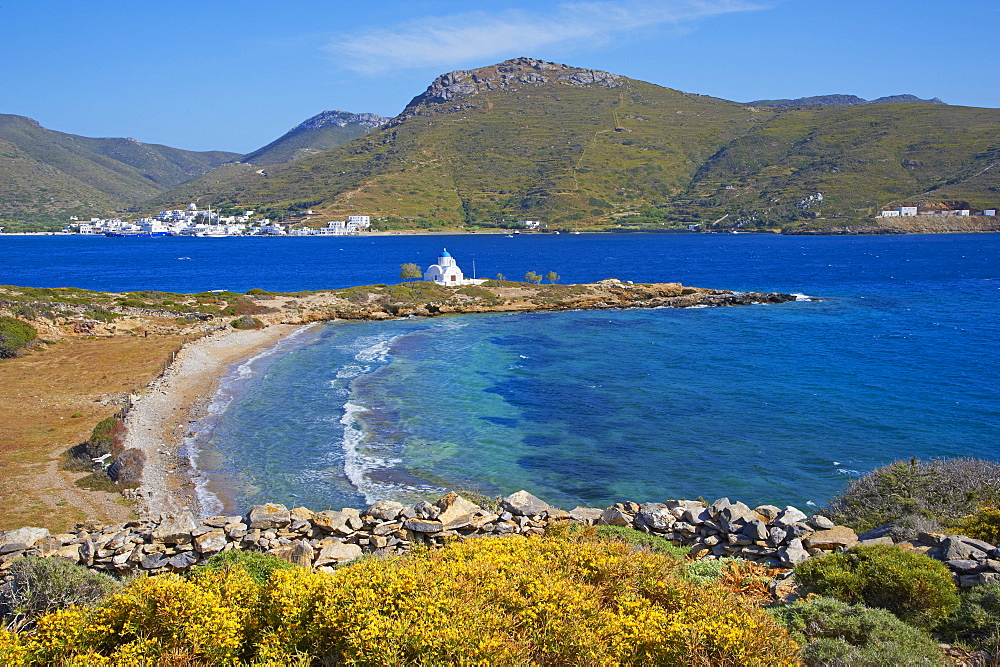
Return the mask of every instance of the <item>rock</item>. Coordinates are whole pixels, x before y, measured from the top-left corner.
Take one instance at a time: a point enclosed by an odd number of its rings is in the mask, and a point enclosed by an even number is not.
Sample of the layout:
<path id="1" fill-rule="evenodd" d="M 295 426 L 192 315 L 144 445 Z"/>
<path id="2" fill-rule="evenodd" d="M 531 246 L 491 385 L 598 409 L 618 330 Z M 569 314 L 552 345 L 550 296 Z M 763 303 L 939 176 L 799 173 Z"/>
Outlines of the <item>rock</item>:
<path id="1" fill-rule="evenodd" d="M 700 525 L 709 521 L 712 519 L 711 509 L 701 506 L 685 508 L 680 518 L 683 522 L 693 525 Z"/>
<path id="2" fill-rule="evenodd" d="M 808 549 L 816 549 L 831 550 L 840 547 L 849 548 L 857 544 L 858 538 L 854 530 L 844 526 L 837 526 L 831 529 L 818 531 L 807 536 L 803 541 L 803 545 Z"/>
<path id="3" fill-rule="evenodd" d="M 658 532 L 667 532 L 677 519 L 665 504 L 657 503 L 646 503 L 641 506 L 637 519 L 651 530 Z"/>
<path id="4" fill-rule="evenodd" d="M 795 523 L 806 520 L 807 516 L 803 512 L 792 506 L 786 506 L 784 510 L 782 510 L 778 517 L 773 520 L 772 524 L 782 527 L 788 527 Z"/>
<path id="5" fill-rule="evenodd" d="M 687 555 L 689 558 L 696 559 L 708 554 L 712 552 L 713 546 L 703 543 L 698 543 L 691 547 Z"/>
<path id="6" fill-rule="evenodd" d="M 312 519 L 313 525 L 318 527 L 324 531 L 330 533 L 338 533 L 344 535 L 349 535 L 356 531 L 349 526 L 349 520 L 354 517 L 349 513 L 345 511 L 324 510 L 316 513 Z"/>
<path id="7" fill-rule="evenodd" d="M 598 523 L 604 525 L 628 527 L 632 527 L 632 520 L 631 516 L 627 514 L 620 509 L 615 507 L 611 507 L 604 510 Z"/>
<path id="8" fill-rule="evenodd" d="M 164 554 L 157 552 L 145 556 L 142 560 L 140 565 L 142 568 L 147 570 L 158 569 L 167 565 L 168 559 Z"/>
<path id="9" fill-rule="evenodd" d="M 578 506 L 569 512 L 570 517 L 574 520 L 587 525 L 595 525 L 600 519 L 603 513 L 601 509 Z"/>
<path id="10" fill-rule="evenodd" d="M 175 517 L 168 518 L 160 523 L 152 532 L 151 538 L 154 543 L 173 544 L 190 543 L 192 539 L 191 532 L 197 528 L 197 526 L 191 513 L 185 510 Z"/>
<path id="11" fill-rule="evenodd" d="M 863 533 L 858 535 L 859 541 L 874 539 L 885 537 L 890 535 L 890 533 L 895 526 L 893 523 L 886 523 Z"/>
<path id="12" fill-rule="evenodd" d="M 177 554 L 168 558 L 166 564 L 173 569 L 182 570 L 188 569 L 197 562 L 198 558 L 195 553 L 190 551 Z"/>
<path id="13" fill-rule="evenodd" d="M 757 520 L 757 515 L 745 504 L 741 502 L 737 502 L 724 507 L 715 517 L 719 522 L 725 532 L 740 532 L 750 521 Z"/>
<path id="14" fill-rule="evenodd" d="M 516 516 L 533 516 L 540 515 L 547 511 L 550 507 L 548 504 L 526 491 L 521 490 L 506 497 L 501 500 L 502 507 L 507 511 Z"/>
<path id="15" fill-rule="evenodd" d="M 22 552 L 28 548 L 25 543 L 17 542 L 9 542 L 4 544 L 0 545 L 0 555 L 9 555 L 7 554 Z"/>
<path id="16" fill-rule="evenodd" d="M 474 516 L 481 508 L 477 505 L 452 492 L 439 499 L 434 505 L 440 510 L 437 518 L 444 526 L 444 530 L 452 530 L 466 526 L 472 523 Z"/>
<path id="17" fill-rule="evenodd" d="M 226 536 L 231 539 L 237 540 L 246 535 L 249 529 L 248 524 L 242 523 L 228 524 L 225 529 Z"/>
<path id="18" fill-rule="evenodd" d="M 957 536 L 948 536 L 943 540 L 939 546 L 941 551 L 941 559 L 946 561 L 971 559 L 982 560 L 986 558 L 987 553 L 970 545 Z"/>
<path id="19" fill-rule="evenodd" d="M 982 566 L 979 561 L 973 560 L 950 560 L 945 563 L 950 569 L 961 574 L 972 574 L 978 572 Z"/>
<path id="20" fill-rule="evenodd" d="M 752 510 L 761 517 L 765 522 L 769 524 L 776 518 L 777 518 L 781 511 L 778 507 L 771 505 L 759 505 Z"/>
<path id="21" fill-rule="evenodd" d="M 313 566 L 318 568 L 333 563 L 344 563 L 352 561 L 356 559 L 362 555 L 362 550 L 358 545 L 335 542 L 330 542 L 323 545 L 318 556 Z"/>
<path id="22" fill-rule="evenodd" d="M 753 541 L 761 541 L 769 538 L 769 532 L 766 523 L 760 519 L 753 519 L 742 529 L 741 534 L 744 535 Z"/>
<path id="23" fill-rule="evenodd" d="M 303 507 L 290 509 L 289 514 L 291 522 L 308 521 L 316 514 L 310 509 Z"/>
<path id="24" fill-rule="evenodd" d="M 222 551 L 225 547 L 227 543 L 227 537 L 225 531 L 216 529 L 203 534 L 195 538 L 193 543 L 195 551 L 199 553 L 212 553 Z"/>
<path id="25" fill-rule="evenodd" d="M 891 537 L 883 536 L 884 537 L 871 538 L 863 540 L 859 539 L 858 544 L 866 546 L 870 546 L 874 545 L 881 544 L 892 546 L 894 543 Z"/>
<path id="26" fill-rule="evenodd" d="M 788 545 L 779 549 L 779 556 L 783 564 L 793 566 L 808 559 L 810 555 L 803 546 L 802 540 L 795 538 L 790 541 Z"/>
<path id="27" fill-rule="evenodd" d="M 918 532 L 916 540 L 922 544 L 933 547 L 941 545 L 948 536 L 943 534 L 923 532 Z"/>
<path id="28" fill-rule="evenodd" d="M 266 504 L 253 506 L 248 516 L 249 524 L 250 528 L 270 529 L 278 528 L 282 528 L 289 525 L 291 521 L 290 513 L 287 507 L 281 504 L 268 503 Z"/>
<path id="29" fill-rule="evenodd" d="M 836 524 L 833 521 L 826 517 L 821 515 L 813 515 L 807 522 L 811 527 L 820 530 L 826 530 L 834 528 Z"/>
<path id="30" fill-rule="evenodd" d="M 775 526 L 769 527 L 768 535 L 768 539 L 776 546 L 780 545 L 785 542 L 788 537 L 788 532 L 786 528 Z"/>
<path id="31" fill-rule="evenodd" d="M 427 519 L 433 520 L 437 518 L 440 512 L 440 509 L 434 505 L 424 500 L 422 500 L 415 504 L 413 508 L 416 513 L 416 518 Z"/>
<path id="32" fill-rule="evenodd" d="M 708 508 L 711 517 L 715 518 L 725 509 L 731 506 L 731 503 L 727 497 L 723 497 L 713 502 Z"/>
<path id="33" fill-rule="evenodd" d="M 419 533 L 436 533 L 445 530 L 444 524 L 439 521 L 414 518 L 407 520 L 404 524 L 406 529 Z"/>
<path id="34" fill-rule="evenodd" d="M 3 532 L 0 536 L 0 547 L 9 544 L 19 544 L 24 545 L 23 549 L 31 548 L 39 541 L 49 536 L 49 529 L 37 527 L 25 527 Z"/>
<path id="35" fill-rule="evenodd" d="M 550 522 L 570 520 L 572 518 L 569 512 L 556 508 L 551 508 L 545 512 L 545 519 Z"/>
<path id="36" fill-rule="evenodd" d="M 984 541 L 962 535 L 956 535 L 955 538 L 967 545 L 982 552 L 987 553 L 994 549 L 994 545 Z"/>
<path id="37" fill-rule="evenodd" d="M 378 500 L 362 513 L 380 521 L 393 521 L 398 518 L 405 508 L 403 504 L 398 502 L 386 500 Z"/>

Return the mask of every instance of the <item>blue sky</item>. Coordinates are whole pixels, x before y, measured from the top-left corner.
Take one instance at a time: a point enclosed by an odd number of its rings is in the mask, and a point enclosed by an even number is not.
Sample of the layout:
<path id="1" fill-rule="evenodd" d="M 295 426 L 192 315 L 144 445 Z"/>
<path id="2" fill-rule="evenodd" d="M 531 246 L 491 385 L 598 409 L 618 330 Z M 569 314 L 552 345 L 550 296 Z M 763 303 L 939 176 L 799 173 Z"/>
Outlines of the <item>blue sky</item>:
<path id="1" fill-rule="evenodd" d="M 609 71 L 667 87 L 739 101 L 836 93 L 855 94 L 868 98 L 904 93 L 941 98 L 952 104 L 1000 108 L 1000 67 L 995 50 L 1000 21 L 1000 4 L 993 0 L 958 0 L 948 3 L 914 0 L 621 0 L 468 2 L 415 0 L 378 2 L 219 0 L 145 2 L 134 0 L 0 0 L 0 112 L 31 116 L 50 129 L 88 136 L 127 136 L 186 149 L 248 152 L 274 139 L 304 119 L 329 108 L 394 116 L 441 72 L 482 66 L 520 55 Z"/>

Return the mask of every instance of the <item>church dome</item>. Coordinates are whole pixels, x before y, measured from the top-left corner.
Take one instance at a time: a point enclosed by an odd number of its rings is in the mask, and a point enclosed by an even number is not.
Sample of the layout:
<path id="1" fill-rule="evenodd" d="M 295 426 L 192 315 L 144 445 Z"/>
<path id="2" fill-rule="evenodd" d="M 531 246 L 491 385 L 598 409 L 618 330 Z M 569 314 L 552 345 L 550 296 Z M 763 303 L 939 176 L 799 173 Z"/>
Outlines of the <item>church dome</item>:
<path id="1" fill-rule="evenodd" d="M 440 257 L 452 257 L 450 253 L 445 249 L 443 249 L 442 254 L 441 252 Z"/>

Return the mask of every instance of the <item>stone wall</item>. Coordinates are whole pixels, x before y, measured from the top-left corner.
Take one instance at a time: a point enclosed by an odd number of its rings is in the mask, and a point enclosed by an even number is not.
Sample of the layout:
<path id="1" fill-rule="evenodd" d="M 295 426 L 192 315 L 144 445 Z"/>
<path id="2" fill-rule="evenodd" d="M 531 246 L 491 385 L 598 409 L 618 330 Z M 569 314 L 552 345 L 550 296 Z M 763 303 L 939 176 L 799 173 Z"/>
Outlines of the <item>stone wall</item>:
<path id="1" fill-rule="evenodd" d="M 145 572 L 184 571 L 220 552 L 235 549 L 263 551 L 304 567 L 323 569 L 353 560 L 364 554 L 392 555 L 406 552 L 415 545 L 440 546 L 451 540 L 505 534 L 542 535 L 551 524 L 562 522 L 629 527 L 670 540 L 674 545 L 687 547 L 692 558 L 738 557 L 776 567 L 789 567 L 810 557 L 860 544 L 893 543 L 886 526 L 861 535 L 820 515 L 809 516 L 794 507 L 750 506 L 723 498 L 709 504 L 700 501 L 674 500 L 661 503 L 620 503 L 606 509 L 578 507 L 570 511 L 555 508 L 523 490 L 501 499 L 495 508 L 483 508 L 451 492 L 434 503 L 423 501 L 409 507 L 395 501 L 379 501 L 362 511 L 354 509 L 315 511 L 272 504 L 254 506 L 246 516 L 216 516 L 198 522 L 189 512 L 101 527 L 81 527 L 69 533 L 51 534 L 44 528 L 23 528 L 0 534 L 0 572 L 6 571 L 14 560 L 23 555 L 64 558 L 89 567 L 121 575 Z M 923 552 L 948 564 L 960 586 L 968 587 L 1000 580 L 1000 548 L 965 536 L 926 534 L 897 544 L 902 548 Z"/>

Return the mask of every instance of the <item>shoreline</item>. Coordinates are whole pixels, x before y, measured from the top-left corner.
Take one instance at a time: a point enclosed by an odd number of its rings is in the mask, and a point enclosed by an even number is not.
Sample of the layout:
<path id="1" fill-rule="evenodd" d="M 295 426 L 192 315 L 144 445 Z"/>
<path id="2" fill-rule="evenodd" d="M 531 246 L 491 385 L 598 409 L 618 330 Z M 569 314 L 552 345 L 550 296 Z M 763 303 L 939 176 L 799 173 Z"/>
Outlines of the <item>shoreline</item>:
<path id="1" fill-rule="evenodd" d="M 163 375 L 147 385 L 141 394 L 133 397 L 133 404 L 126 418 L 127 431 L 125 447 L 141 449 L 146 456 L 141 486 L 141 496 L 145 513 L 154 517 L 164 512 L 174 514 L 187 510 L 200 514 L 196 485 L 191 475 L 190 462 L 182 453 L 185 437 L 191 430 L 192 423 L 204 414 L 216 393 L 220 383 L 231 367 L 255 356 L 308 325 L 275 324 L 259 330 L 220 330 L 183 346 Z"/>

